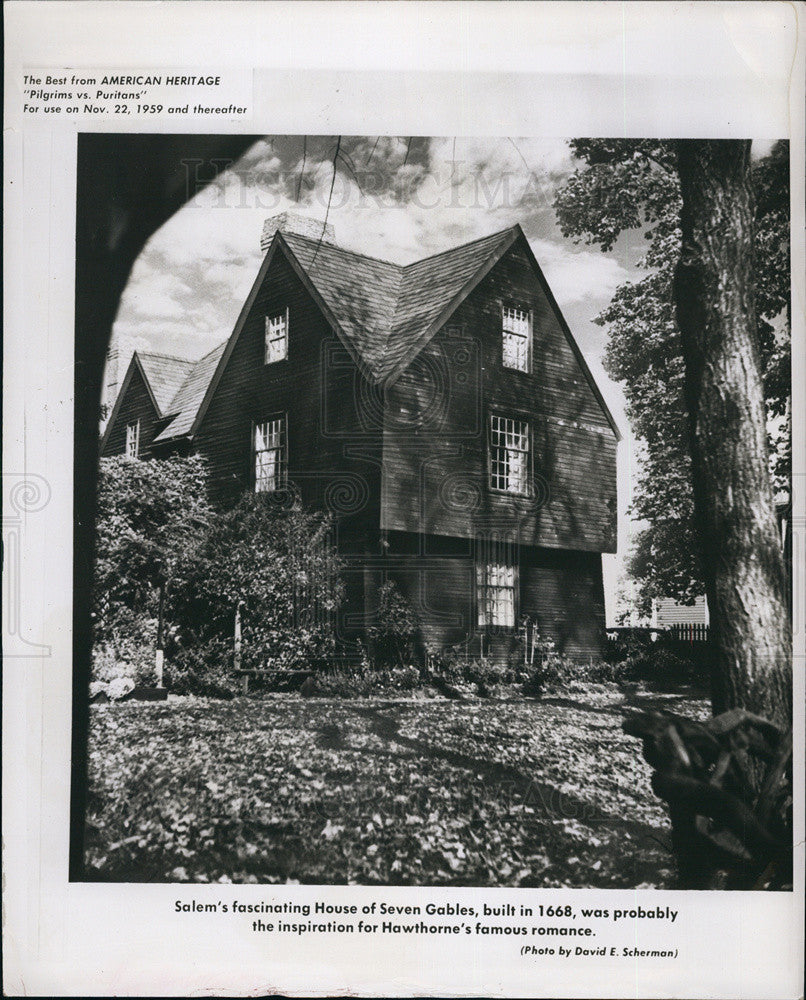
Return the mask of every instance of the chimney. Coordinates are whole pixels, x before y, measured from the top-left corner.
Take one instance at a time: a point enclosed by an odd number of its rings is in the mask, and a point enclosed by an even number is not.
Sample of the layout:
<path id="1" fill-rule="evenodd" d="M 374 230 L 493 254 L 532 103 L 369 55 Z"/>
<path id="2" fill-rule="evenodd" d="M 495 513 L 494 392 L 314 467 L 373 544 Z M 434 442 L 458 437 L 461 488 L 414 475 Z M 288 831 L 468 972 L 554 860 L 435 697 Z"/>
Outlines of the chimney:
<path id="1" fill-rule="evenodd" d="M 266 253 L 271 243 L 274 234 L 278 231 L 300 235 L 318 241 L 335 242 L 334 229 L 331 224 L 318 220 L 302 216 L 292 212 L 284 212 L 266 220 L 262 232 L 260 242 L 261 253 Z"/>
<path id="2" fill-rule="evenodd" d="M 104 384 L 101 401 L 101 428 L 105 428 L 106 423 L 117 398 L 120 382 L 120 352 L 117 339 L 113 336 L 108 354 L 106 359 L 104 375 Z"/>

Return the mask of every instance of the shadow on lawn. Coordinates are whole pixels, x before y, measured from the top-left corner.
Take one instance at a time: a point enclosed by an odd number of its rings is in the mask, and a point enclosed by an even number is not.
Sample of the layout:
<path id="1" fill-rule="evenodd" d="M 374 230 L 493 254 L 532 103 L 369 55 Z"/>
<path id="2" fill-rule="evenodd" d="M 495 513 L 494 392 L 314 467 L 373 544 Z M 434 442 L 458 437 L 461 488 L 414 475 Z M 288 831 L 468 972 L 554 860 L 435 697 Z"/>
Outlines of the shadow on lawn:
<path id="1" fill-rule="evenodd" d="M 349 704 L 344 707 L 370 721 L 373 734 L 414 751 L 427 758 L 441 760 L 476 775 L 487 785 L 506 790 L 512 798 L 533 809 L 537 820 L 573 820 L 593 826 L 598 825 L 615 832 L 628 833 L 634 841 L 653 844 L 655 849 L 670 850 L 658 837 L 658 831 L 648 824 L 607 813 L 592 803 L 562 790 L 553 785 L 529 776 L 514 766 L 487 760 L 401 734 L 396 720 L 372 708 Z M 369 750 L 365 752 L 383 752 Z"/>

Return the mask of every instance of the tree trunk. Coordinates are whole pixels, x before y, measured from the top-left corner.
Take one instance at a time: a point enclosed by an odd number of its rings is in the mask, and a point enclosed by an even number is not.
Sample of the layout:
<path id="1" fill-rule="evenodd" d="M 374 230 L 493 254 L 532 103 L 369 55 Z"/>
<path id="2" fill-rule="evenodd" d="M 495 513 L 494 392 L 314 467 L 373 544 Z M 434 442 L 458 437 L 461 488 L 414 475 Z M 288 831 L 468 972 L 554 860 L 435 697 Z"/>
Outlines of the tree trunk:
<path id="1" fill-rule="evenodd" d="M 791 630 L 785 593 L 785 574 L 769 471 L 765 410 L 756 329 L 753 256 L 753 199 L 750 178 L 750 142 L 737 140 L 681 140 L 677 146 L 682 199 L 681 219 L 682 251 L 675 278 L 674 292 L 686 372 L 685 384 L 690 427 L 695 511 L 701 540 L 714 650 L 714 712 L 737 706 L 762 715 L 786 727 L 791 726 Z"/>

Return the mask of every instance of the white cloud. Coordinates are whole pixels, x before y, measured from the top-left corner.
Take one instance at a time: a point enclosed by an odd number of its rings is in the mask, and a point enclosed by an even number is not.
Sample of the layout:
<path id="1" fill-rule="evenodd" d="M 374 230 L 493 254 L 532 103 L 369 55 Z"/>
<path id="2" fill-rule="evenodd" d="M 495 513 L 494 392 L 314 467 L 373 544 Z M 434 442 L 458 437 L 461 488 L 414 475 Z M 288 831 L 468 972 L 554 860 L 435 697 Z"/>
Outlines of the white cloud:
<path id="1" fill-rule="evenodd" d="M 557 180 L 574 166 L 565 140 L 438 138 L 410 143 L 396 137 L 351 140 L 343 146 L 345 162 L 334 179 L 331 159 L 336 142 L 310 140 L 299 203 L 294 199 L 302 165 L 300 144 L 262 139 L 237 164 L 199 194 L 152 236 L 136 265 L 121 306 L 115 331 L 137 329 L 142 336 L 166 337 L 192 345 L 228 335 L 260 264 L 259 238 L 265 218 L 289 210 L 323 221 L 326 212 L 339 244 L 402 264 L 521 222 L 561 306 L 590 303 L 593 316 L 626 274 L 614 258 L 570 246 L 556 231 L 551 203 Z"/>
<path id="2" fill-rule="evenodd" d="M 614 258 L 589 250 L 574 251 L 563 245 L 547 240 L 531 240 L 531 247 L 561 308 L 587 300 L 600 303 L 596 310 L 611 298 L 616 288 L 629 277 L 625 268 Z"/>

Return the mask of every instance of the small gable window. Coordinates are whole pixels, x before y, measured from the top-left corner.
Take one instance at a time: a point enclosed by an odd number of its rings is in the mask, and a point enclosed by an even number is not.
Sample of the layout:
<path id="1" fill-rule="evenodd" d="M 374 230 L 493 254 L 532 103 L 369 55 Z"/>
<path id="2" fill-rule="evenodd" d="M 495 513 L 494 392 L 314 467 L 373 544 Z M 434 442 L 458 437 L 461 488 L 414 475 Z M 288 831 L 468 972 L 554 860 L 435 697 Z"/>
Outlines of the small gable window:
<path id="1" fill-rule="evenodd" d="M 502 312 L 502 332 L 503 341 L 502 354 L 503 366 L 529 373 L 531 369 L 532 330 L 532 316 L 530 311 L 504 305 Z"/>
<path id="2" fill-rule="evenodd" d="M 126 431 L 126 438 L 125 453 L 126 457 L 134 459 L 139 458 L 140 435 L 140 422 L 139 420 L 134 423 L 127 424 Z"/>
<path id="3" fill-rule="evenodd" d="M 530 495 L 530 475 L 531 455 L 529 423 L 525 420 L 491 413 L 490 422 L 490 488 L 514 494 Z"/>
<path id="4" fill-rule="evenodd" d="M 498 544 L 486 544 L 480 552 L 476 567 L 478 625 L 483 628 L 490 627 L 514 628 L 516 617 L 516 599 L 518 587 L 518 567 L 511 554 L 505 550 L 509 547 Z"/>
<path id="5" fill-rule="evenodd" d="M 255 425 L 253 446 L 254 452 L 254 476 L 255 492 L 273 492 L 285 486 L 287 473 L 286 432 L 286 417 L 281 415 Z"/>
<path id="6" fill-rule="evenodd" d="M 285 359 L 288 355 L 288 340 L 289 312 L 287 308 L 285 311 L 276 315 L 265 317 L 265 353 L 264 364 L 270 364 Z"/>

